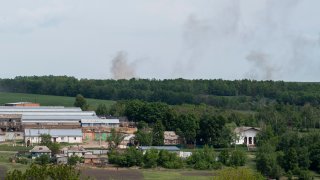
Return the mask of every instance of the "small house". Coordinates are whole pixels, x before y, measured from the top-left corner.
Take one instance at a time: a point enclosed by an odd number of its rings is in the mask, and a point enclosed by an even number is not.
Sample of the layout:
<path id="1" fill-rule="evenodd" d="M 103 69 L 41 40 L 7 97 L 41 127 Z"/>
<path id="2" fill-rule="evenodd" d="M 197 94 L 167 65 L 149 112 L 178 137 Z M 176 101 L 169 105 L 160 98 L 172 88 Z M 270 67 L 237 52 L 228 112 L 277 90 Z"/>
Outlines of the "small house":
<path id="1" fill-rule="evenodd" d="M 49 155 L 47 156 L 51 157 L 51 150 L 46 146 L 36 146 L 31 150 L 30 151 L 32 159 L 34 159 L 43 155 Z"/>
<path id="2" fill-rule="evenodd" d="M 173 131 L 165 131 L 164 134 L 164 145 L 176 145 L 180 144 L 180 139 L 178 135 L 175 135 L 177 134 Z"/>
<path id="3" fill-rule="evenodd" d="M 68 157 L 75 156 L 82 157 L 88 152 L 81 146 L 69 146 L 71 147 L 66 147 L 62 149 L 63 154 L 64 154 Z"/>
<path id="4" fill-rule="evenodd" d="M 100 158 L 98 156 L 90 154 L 85 154 L 84 157 L 84 164 L 95 165 L 101 164 Z"/>
<path id="5" fill-rule="evenodd" d="M 243 144 L 249 146 L 255 146 L 256 142 L 256 138 L 257 134 L 262 130 L 260 128 L 252 127 L 236 127 L 234 131 L 237 137 L 235 144 L 239 145 Z"/>

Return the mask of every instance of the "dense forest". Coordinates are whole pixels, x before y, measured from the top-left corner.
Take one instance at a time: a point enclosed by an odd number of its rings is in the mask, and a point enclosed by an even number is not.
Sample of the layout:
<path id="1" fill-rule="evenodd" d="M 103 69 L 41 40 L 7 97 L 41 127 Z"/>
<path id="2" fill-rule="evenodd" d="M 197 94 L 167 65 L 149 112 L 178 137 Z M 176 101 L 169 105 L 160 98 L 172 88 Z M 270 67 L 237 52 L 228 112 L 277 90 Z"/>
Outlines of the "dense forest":
<path id="1" fill-rule="evenodd" d="M 152 102 L 164 102 L 172 105 L 183 104 L 199 104 L 203 103 L 209 105 L 231 109 L 248 110 L 255 110 L 260 106 L 266 103 L 276 102 L 282 104 L 298 105 L 301 106 L 307 103 L 314 105 L 320 105 L 320 97 L 319 93 L 320 87 L 320 83 L 309 83 L 274 81 L 265 81 L 243 80 L 228 81 L 219 79 L 215 80 L 187 80 L 183 79 L 165 80 L 132 79 L 130 80 L 99 80 L 77 79 L 73 77 L 61 76 L 34 76 L 30 77 L 17 77 L 13 79 L 0 79 L 0 87 L 2 91 L 13 92 L 51 95 L 70 96 L 74 96 L 81 94 L 88 98 L 115 100 L 122 100 L 137 99 Z"/>

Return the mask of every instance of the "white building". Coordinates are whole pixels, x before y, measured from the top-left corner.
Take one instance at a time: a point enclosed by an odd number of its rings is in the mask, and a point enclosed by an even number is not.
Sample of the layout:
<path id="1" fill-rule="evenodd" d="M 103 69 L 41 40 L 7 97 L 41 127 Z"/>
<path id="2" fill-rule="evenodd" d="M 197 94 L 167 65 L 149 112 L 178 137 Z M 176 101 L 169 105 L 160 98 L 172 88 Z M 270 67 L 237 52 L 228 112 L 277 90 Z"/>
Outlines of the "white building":
<path id="1" fill-rule="evenodd" d="M 53 142 L 62 143 L 60 142 L 71 143 L 82 143 L 82 130 L 80 129 L 25 129 L 25 137 L 24 139 L 26 144 L 28 145 L 36 143 L 37 144 L 41 142 L 41 137 L 39 137 L 43 134 L 48 134 L 52 136 L 51 141 Z"/>
<path id="2" fill-rule="evenodd" d="M 244 144 L 248 146 L 254 146 L 256 143 L 256 138 L 257 134 L 262 130 L 260 128 L 250 127 L 237 127 L 234 131 L 237 137 L 236 140 L 236 144 L 239 145 Z"/>

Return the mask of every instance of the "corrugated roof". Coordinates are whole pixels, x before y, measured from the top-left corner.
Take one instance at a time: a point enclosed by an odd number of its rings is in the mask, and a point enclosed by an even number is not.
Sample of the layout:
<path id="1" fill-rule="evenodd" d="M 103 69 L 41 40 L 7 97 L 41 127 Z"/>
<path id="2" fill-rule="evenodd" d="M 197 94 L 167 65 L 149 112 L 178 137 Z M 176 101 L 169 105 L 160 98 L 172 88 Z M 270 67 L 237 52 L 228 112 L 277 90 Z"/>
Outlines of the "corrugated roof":
<path id="1" fill-rule="evenodd" d="M 180 149 L 178 147 L 174 146 L 139 146 L 139 149 L 144 150 L 148 150 L 153 149 L 160 150 L 175 151 L 180 151 Z"/>
<path id="2" fill-rule="evenodd" d="M 52 136 L 53 137 L 63 136 L 80 137 L 78 136 L 82 137 L 82 130 L 80 129 L 25 129 L 25 136 L 28 137 L 37 137 L 41 135 L 42 134 L 48 134 Z"/>
<path id="3" fill-rule="evenodd" d="M 92 124 L 90 123 L 94 124 L 96 123 L 99 124 L 118 124 L 120 123 L 119 119 L 102 119 L 96 118 L 92 118 L 90 119 L 83 119 L 82 118 L 81 123 L 86 124 Z"/>
<path id="4" fill-rule="evenodd" d="M 51 153 L 51 150 L 46 146 L 36 146 L 31 150 L 29 151 L 32 152 L 40 152 L 47 153 Z"/>
<path id="5" fill-rule="evenodd" d="M 84 115 L 96 115 L 94 111 L 84 111 L 80 112 L 0 112 L 1 116 L 2 114 L 5 115 L 10 115 L 14 114 L 18 115 L 22 115 L 22 114 L 27 116 L 38 115 L 50 115 L 61 116 L 59 115 L 63 116 L 67 116 Z"/>
<path id="6" fill-rule="evenodd" d="M 0 112 L 80 112 L 82 111 L 81 108 L 76 107 L 72 107 L 54 106 L 48 106 L 32 107 L 22 106 L 24 107 L 18 106 L 0 106 Z"/>
<path id="7" fill-rule="evenodd" d="M 93 119 L 99 119 L 99 117 L 95 116 L 86 116 L 82 115 L 76 116 L 57 116 L 53 115 L 49 116 L 43 115 L 39 116 L 35 115 L 29 116 L 23 115 L 22 118 L 23 121 L 32 120 L 73 120 L 90 119 L 88 118 Z"/>

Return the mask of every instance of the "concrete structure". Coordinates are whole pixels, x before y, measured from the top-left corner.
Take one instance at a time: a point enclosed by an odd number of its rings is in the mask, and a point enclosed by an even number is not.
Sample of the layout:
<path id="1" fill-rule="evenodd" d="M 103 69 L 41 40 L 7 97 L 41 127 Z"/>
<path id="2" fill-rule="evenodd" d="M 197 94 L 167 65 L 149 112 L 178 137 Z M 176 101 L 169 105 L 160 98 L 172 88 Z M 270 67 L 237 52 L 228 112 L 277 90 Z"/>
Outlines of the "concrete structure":
<path id="1" fill-rule="evenodd" d="M 130 135 L 126 135 L 123 140 L 119 146 L 120 149 L 124 149 L 129 148 L 127 147 L 131 145 L 135 143 L 134 142 L 135 135 L 133 134 L 128 134 Z"/>
<path id="2" fill-rule="evenodd" d="M 20 114 L 7 113 L 5 114 L 0 113 L 0 129 L 3 131 L 7 132 L 20 131 L 22 130 L 22 126 L 21 121 L 22 115 Z"/>
<path id="3" fill-rule="evenodd" d="M 0 131 L 0 142 L 5 142 L 5 131 L 4 133 L 1 129 Z"/>
<path id="4" fill-rule="evenodd" d="M 67 156 L 68 157 L 75 156 L 82 157 L 86 154 L 89 153 L 81 146 L 69 146 L 71 147 L 66 147 L 62 149 L 63 154 Z"/>
<path id="5" fill-rule="evenodd" d="M 237 139 L 235 143 L 238 145 L 243 144 L 249 146 L 255 146 L 256 142 L 256 138 L 257 134 L 262 130 L 260 128 L 250 127 L 237 127 L 234 131 L 237 137 Z"/>
<path id="6" fill-rule="evenodd" d="M 56 159 L 56 163 L 59 164 L 67 164 L 68 162 L 68 156 L 67 156 L 64 154 L 59 154 L 55 155 Z"/>
<path id="7" fill-rule="evenodd" d="M 82 143 L 82 133 L 81 129 L 25 129 L 25 135 L 24 140 L 27 145 L 33 144 L 36 143 L 36 144 L 41 142 L 41 137 L 39 137 L 43 134 L 47 134 L 51 135 L 52 139 L 51 138 L 52 142 L 62 143 L 60 142 L 73 143 Z"/>
<path id="8" fill-rule="evenodd" d="M 165 131 L 164 134 L 164 145 L 176 145 L 180 144 L 180 137 L 177 135 L 176 134 L 174 131 Z"/>
<path id="9" fill-rule="evenodd" d="M 30 151 L 32 158 L 33 159 L 34 159 L 43 155 L 49 155 L 47 156 L 51 157 L 51 150 L 46 146 L 36 146 L 31 150 Z"/>

